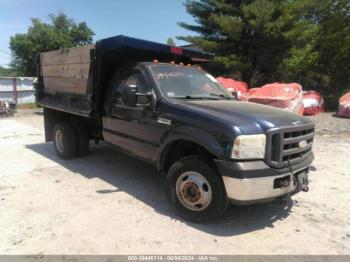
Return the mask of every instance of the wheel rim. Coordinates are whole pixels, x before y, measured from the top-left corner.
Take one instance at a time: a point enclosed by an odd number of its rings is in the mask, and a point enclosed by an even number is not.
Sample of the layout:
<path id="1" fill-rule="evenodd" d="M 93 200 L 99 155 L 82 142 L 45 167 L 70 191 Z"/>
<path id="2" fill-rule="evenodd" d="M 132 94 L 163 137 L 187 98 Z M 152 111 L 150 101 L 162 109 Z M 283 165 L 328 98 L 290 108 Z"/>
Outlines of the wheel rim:
<path id="1" fill-rule="evenodd" d="M 65 152 L 64 151 L 63 140 L 63 132 L 61 130 L 57 130 L 55 136 L 55 142 L 57 150 L 61 153 Z"/>
<path id="2" fill-rule="evenodd" d="M 199 211 L 203 210 L 208 207 L 211 201 L 212 197 L 212 190 L 209 183 L 207 179 L 199 173 L 191 171 L 189 171 L 180 175 L 176 183 L 176 193 L 177 197 L 183 206 L 193 211 Z"/>

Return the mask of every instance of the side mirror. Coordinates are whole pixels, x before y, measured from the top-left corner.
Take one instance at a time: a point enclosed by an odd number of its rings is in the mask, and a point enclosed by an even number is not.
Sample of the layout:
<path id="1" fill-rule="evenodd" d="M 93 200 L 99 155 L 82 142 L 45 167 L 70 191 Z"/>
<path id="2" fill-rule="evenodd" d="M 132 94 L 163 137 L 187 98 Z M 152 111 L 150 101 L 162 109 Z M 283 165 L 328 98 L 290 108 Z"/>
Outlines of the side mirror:
<path id="1" fill-rule="evenodd" d="M 152 95 L 150 92 L 146 93 L 139 93 L 138 91 L 138 87 L 135 85 L 127 85 L 123 90 L 122 95 L 122 99 L 125 105 L 131 107 L 145 107 L 149 106 Z"/>

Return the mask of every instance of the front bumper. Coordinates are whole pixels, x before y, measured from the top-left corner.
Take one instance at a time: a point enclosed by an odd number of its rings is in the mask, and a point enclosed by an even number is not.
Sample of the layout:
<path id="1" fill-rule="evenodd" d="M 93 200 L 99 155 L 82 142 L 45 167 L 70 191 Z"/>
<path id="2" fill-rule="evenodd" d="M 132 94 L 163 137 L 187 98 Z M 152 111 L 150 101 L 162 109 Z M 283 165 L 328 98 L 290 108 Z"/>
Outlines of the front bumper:
<path id="1" fill-rule="evenodd" d="M 262 161 L 243 161 L 239 162 L 231 161 L 225 161 L 217 160 L 216 163 L 220 173 L 222 175 L 227 195 L 232 202 L 240 204 L 247 204 L 271 200 L 288 194 L 292 194 L 299 191 L 299 186 L 297 176 L 301 174 L 307 175 L 309 167 L 312 162 L 314 157 L 312 152 L 307 159 L 290 167 L 279 169 L 272 168 Z M 285 185 L 280 186 L 281 182 Z"/>

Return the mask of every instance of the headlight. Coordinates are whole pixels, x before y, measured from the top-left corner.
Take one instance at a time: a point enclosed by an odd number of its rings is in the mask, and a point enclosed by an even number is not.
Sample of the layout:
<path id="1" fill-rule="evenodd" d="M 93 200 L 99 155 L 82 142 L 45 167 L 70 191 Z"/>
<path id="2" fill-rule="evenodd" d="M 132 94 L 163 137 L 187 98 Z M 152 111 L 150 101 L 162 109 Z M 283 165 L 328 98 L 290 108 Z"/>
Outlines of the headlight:
<path id="1" fill-rule="evenodd" d="M 241 135 L 235 138 L 232 149 L 231 154 L 231 158 L 236 159 L 260 159 L 264 158 L 265 154 L 266 140 L 266 136 L 263 134 L 259 134 L 257 135 Z"/>

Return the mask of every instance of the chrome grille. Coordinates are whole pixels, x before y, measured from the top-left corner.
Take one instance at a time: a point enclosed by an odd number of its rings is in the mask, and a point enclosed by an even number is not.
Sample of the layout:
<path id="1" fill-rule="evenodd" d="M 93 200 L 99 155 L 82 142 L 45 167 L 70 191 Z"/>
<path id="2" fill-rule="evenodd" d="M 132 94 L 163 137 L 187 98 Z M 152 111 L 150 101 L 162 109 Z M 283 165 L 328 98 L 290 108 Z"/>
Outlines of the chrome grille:
<path id="1" fill-rule="evenodd" d="M 311 152 L 314 136 L 314 132 L 315 128 L 314 124 L 305 124 L 296 126 L 277 128 L 268 130 L 267 135 L 267 152 L 266 159 L 268 164 L 274 167 L 279 168 L 294 164 L 300 162 L 306 158 Z"/>

